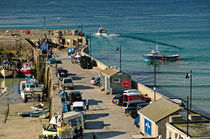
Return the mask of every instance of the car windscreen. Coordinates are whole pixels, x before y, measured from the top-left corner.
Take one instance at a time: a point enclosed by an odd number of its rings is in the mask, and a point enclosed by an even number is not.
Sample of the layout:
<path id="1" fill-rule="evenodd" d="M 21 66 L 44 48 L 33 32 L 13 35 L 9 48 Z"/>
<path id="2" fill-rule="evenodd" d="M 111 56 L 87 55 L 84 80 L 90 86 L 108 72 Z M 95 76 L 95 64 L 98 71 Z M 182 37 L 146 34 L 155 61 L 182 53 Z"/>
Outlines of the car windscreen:
<path id="1" fill-rule="evenodd" d="M 83 111 L 83 107 L 73 107 L 73 111 L 79 112 Z"/>
<path id="2" fill-rule="evenodd" d="M 72 79 L 66 79 L 65 78 L 64 83 L 72 83 Z"/>

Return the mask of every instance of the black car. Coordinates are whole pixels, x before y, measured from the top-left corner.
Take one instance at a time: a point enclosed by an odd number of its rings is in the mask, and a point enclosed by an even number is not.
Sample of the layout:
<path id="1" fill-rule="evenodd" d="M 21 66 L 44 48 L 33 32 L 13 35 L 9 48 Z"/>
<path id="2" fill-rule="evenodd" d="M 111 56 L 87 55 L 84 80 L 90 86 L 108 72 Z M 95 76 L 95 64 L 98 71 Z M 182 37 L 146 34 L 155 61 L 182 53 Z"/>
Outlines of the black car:
<path id="1" fill-rule="evenodd" d="M 128 102 L 127 102 L 123 104 L 124 108 L 123 109 L 125 110 L 125 114 L 129 114 L 131 117 L 135 118 L 137 115 L 137 111 L 146 106 L 150 104 L 150 103 L 145 102 L 140 100 L 133 100 Z"/>
<path id="2" fill-rule="evenodd" d="M 117 94 L 119 95 L 114 96 L 112 100 L 113 103 L 118 105 L 121 106 L 123 102 L 123 95 L 121 94 Z"/>
<path id="3" fill-rule="evenodd" d="M 69 99 L 70 103 L 72 103 L 76 101 L 82 101 L 82 93 L 79 91 L 73 91 L 69 93 Z"/>

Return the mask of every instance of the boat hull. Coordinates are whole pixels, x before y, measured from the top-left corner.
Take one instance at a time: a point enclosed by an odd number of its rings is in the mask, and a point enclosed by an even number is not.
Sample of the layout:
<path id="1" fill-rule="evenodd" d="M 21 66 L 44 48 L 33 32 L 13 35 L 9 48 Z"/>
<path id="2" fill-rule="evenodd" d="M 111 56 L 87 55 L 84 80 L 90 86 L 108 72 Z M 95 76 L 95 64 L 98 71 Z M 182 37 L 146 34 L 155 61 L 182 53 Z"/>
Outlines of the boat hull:
<path id="1" fill-rule="evenodd" d="M 11 77 L 13 74 L 13 70 L 9 69 L 0 69 L 0 76 L 5 78 L 6 77 Z"/>
<path id="2" fill-rule="evenodd" d="M 160 55 L 156 56 L 153 55 L 153 56 L 144 55 L 145 62 L 146 61 L 175 61 L 179 60 L 179 55 L 175 55 L 163 56 Z"/>

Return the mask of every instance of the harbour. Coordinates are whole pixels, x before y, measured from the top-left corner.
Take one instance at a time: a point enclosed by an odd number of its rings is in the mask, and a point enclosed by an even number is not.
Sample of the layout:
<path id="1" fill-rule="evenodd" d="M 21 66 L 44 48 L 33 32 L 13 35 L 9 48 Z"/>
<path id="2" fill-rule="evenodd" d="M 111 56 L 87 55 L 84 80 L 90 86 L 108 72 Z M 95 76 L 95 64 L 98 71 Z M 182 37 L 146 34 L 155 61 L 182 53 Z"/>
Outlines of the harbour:
<path id="1" fill-rule="evenodd" d="M 33 62 L 37 71 L 33 75 L 20 78 L 11 77 L 7 79 L 3 78 L 1 83 L 3 91 L 1 96 L 2 122 L 1 136 L 7 138 L 11 138 L 14 136 L 24 138 L 44 138 L 54 136 L 61 138 L 61 134 L 53 132 L 44 132 L 43 125 L 47 125 L 50 120 L 56 115 L 61 115 L 63 123 L 56 122 L 58 132 L 64 128 L 69 128 L 69 136 L 73 137 L 73 132 L 75 132 L 77 126 L 69 125 L 65 125 L 65 114 L 71 113 L 73 114 L 74 105 L 71 105 L 67 97 L 70 92 L 75 91 L 81 91 L 83 99 L 89 102 L 90 108 L 86 109 L 85 125 L 78 125 L 84 129 L 82 133 L 84 138 L 92 138 L 93 135 L 99 138 L 136 138 L 154 137 L 158 136 L 156 132 L 142 130 L 143 126 L 141 121 L 138 129 L 133 123 L 134 119 L 124 114 L 124 107 L 115 106 L 112 102 L 113 95 L 120 89 L 137 89 L 146 97 L 152 102 L 146 106 L 145 109 L 151 107 L 164 103 L 168 104 L 170 113 L 174 109 L 177 115 L 171 115 L 180 116 L 187 111 L 189 116 L 193 117 L 194 115 L 201 117 L 200 121 L 194 120 L 191 117 L 191 122 L 208 123 L 208 119 L 198 113 L 191 110 L 185 100 L 178 102 L 168 98 L 160 93 L 132 80 L 130 76 L 126 76 L 126 73 L 115 67 L 111 67 L 104 64 L 93 57 L 90 58 L 91 63 L 96 63 L 90 66 L 85 65 L 87 61 L 82 64 L 81 59 L 89 56 L 89 48 L 87 44 L 87 39 L 83 36 L 79 35 L 73 30 L 55 30 L 54 32 L 60 34 L 59 39 L 53 39 L 53 36 L 44 36 L 51 38 L 52 42 L 62 45 L 62 47 L 43 49 L 41 46 L 39 49 L 35 47 L 36 41 L 32 42 L 27 39 L 28 43 L 28 47 L 32 47 L 31 51 L 33 54 Z M 58 77 L 57 68 L 61 67 L 69 71 L 70 76 L 74 83 L 74 86 L 69 87 L 66 89 L 63 82 L 59 81 L 66 79 Z M 67 48 L 72 46 L 75 44 L 76 46 L 77 55 L 81 55 L 80 59 L 75 59 L 73 55 L 70 55 Z M 38 102 L 43 102 L 45 109 L 38 112 L 34 111 L 31 113 L 29 109 L 40 103 Z M 91 78 L 100 75 L 100 87 L 92 85 L 90 82 Z M 43 84 L 47 91 L 41 90 L 44 92 L 36 91 L 36 87 L 39 87 L 38 81 Z M 57 62 L 49 62 L 49 52 L 52 52 L 52 56 Z M 137 111 L 142 119 L 144 112 L 144 107 Z M 32 126 L 27 124 L 27 122 L 34 122 L 36 128 L 26 128 Z M 161 133 L 164 138 L 168 136 L 167 131 L 161 131 Z M 75 34 L 71 34 L 68 36 L 62 35 L 66 32 L 75 32 Z M 6 132 L 14 132 L 13 129 L 19 129 L 15 131 L 19 134 L 9 134 Z M 168 119 L 170 125 L 170 115 L 165 115 L 164 118 Z M 160 130 L 166 126 L 161 124 L 158 126 Z M 68 43 L 67 39 L 74 40 L 74 43 Z M 34 132 L 30 135 L 24 135 L 28 132 Z M 191 133 L 184 132 L 184 134 L 192 136 Z M 37 35 L 34 39 L 39 40 L 39 35 Z M 25 84 L 24 90 L 22 89 L 21 84 Z M 117 123 L 119 118 L 124 122 Z M 33 36 L 33 29 L 29 32 Z M 112 80 L 107 80 L 107 78 L 113 78 L 113 83 Z M 20 86 L 20 91 L 17 91 L 18 86 Z M 117 85 L 119 81 L 123 83 L 121 87 L 121 83 Z M 43 35 L 43 30 L 39 33 Z M 27 130 L 22 131 L 22 127 Z M 203 134 L 203 136 L 208 136 L 208 134 Z M 22 31 L 24 35 L 27 32 Z M 126 98 L 129 99 L 129 93 Z M 127 94 L 124 92 L 123 97 Z M 110 85 L 106 84 L 110 81 Z M 194 130 L 192 126 L 190 130 Z M 14 30 L 9 31 L 14 33 Z M 34 32 L 39 32 L 38 29 Z M 14 90 L 10 90 L 14 87 Z M 141 133 L 139 135 L 139 129 Z M 11 82 L 8 86 L 9 81 Z"/>
<path id="2" fill-rule="evenodd" d="M 61 137 L 60 131 L 66 133 L 73 138 L 73 133 L 81 137 L 83 129 L 83 138 L 168 138 L 208 138 L 209 116 L 210 109 L 209 104 L 210 100 L 209 91 L 209 46 L 209 3 L 205 1 L 154 1 L 122 0 L 116 1 L 92 0 L 85 2 L 81 0 L 70 3 L 66 0 L 58 1 L 38 1 L 28 3 L 24 0 L 16 2 L 10 2 L 2 1 L 0 16 L 0 53 L 1 57 L 0 64 L 0 95 L 1 111 L 0 138 L 44 138 Z M 78 110 L 71 99 L 71 95 L 75 91 L 80 91 L 82 98 L 83 112 L 74 116 L 73 110 Z M 151 104 L 135 106 L 135 110 L 129 110 L 129 105 L 140 103 L 147 98 L 151 99 Z M 154 50 L 156 45 L 161 53 L 158 57 L 158 61 L 149 53 Z M 47 126 L 52 118 L 64 117 L 53 122 L 52 129 L 48 130 Z M 80 117 L 82 122 L 76 126 L 71 121 L 76 117 Z M 124 92 L 130 89 L 138 89 L 142 95 L 132 91 L 132 95 Z M 44 104 L 44 109 L 34 110 L 35 106 Z M 75 127 L 82 130 L 77 133 Z M 102 4 L 105 8 L 99 8 Z M 88 101 L 90 106 L 86 108 Z M 65 86 L 64 82 L 68 82 Z"/>

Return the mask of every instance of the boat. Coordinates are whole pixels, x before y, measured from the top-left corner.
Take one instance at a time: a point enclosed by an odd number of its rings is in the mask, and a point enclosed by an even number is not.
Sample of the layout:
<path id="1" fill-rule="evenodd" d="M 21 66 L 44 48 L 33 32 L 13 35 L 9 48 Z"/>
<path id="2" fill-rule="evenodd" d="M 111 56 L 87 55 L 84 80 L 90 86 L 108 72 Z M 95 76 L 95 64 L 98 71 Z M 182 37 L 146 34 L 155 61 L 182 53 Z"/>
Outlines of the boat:
<path id="1" fill-rule="evenodd" d="M 13 76 L 13 69 L 12 69 L 7 65 L 0 65 L 0 76 L 4 78 Z"/>
<path id="2" fill-rule="evenodd" d="M 158 44 L 156 47 L 156 50 L 152 50 L 151 53 L 147 54 L 144 54 L 143 56 L 145 61 L 174 61 L 179 60 L 179 56 L 180 57 L 178 54 L 172 55 L 161 55 L 159 50 L 158 49 Z"/>
<path id="3" fill-rule="evenodd" d="M 107 30 L 105 29 L 101 26 L 98 30 L 98 34 L 102 36 L 106 36 L 107 34 Z"/>
<path id="4" fill-rule="evenodd" d="M 13 71 L 12 64 L 7 60 L 3 60 L 3 61 L 0 66 L 0 76 L 6 78 L 7 77 L 11 77 L 13 75 Z"/>
<path id="5" fill-rule="evenodd" d="M 40 100 L 38 101 L 42 101 L 43 100 L 44 86 L 43 84 L 39 84 L 38 80 L 37 80 L 33 78 L 29 79 L 26 80 L 22 81 L 21 81 L 20 85 L 18 89 L 18 94 L 20 94 L 23 102 L 27 102 L 27 100 L 31 98 L 36 98 Z"/>
<path id="6" fill-rule="evenodd" d="M 23 62 L 22 69 L 21 67 L 20 71 L 25 77 L 30 78 L 32 74 L 32 70 L 34 70 L 34 66 L 33 62 L 25 62 L 24 64 Z"/>
<path id="7" fill-rule="evenodd" d="M 18 112 L 18 115 L 22 117 L 38 117 L 50 111 L 48 110 L 50 109 L 44 109 L 44 110 L 30 111 Z"/>

